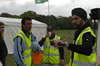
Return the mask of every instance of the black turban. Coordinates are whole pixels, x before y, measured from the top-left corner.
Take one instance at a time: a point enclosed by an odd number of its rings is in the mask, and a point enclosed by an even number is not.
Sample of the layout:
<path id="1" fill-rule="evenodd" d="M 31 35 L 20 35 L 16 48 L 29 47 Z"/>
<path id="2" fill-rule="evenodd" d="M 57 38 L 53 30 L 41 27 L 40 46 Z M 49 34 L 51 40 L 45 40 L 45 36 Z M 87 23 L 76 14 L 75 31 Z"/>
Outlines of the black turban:
<path id="1" fill-rule="evenodd" d="M 84 20 L 85 22 L 87 19 L 87 14 L 85 10 L 81 8 L 76 8 L 72 10 L 72 17 L 74 15 L 78 16 Z"/>

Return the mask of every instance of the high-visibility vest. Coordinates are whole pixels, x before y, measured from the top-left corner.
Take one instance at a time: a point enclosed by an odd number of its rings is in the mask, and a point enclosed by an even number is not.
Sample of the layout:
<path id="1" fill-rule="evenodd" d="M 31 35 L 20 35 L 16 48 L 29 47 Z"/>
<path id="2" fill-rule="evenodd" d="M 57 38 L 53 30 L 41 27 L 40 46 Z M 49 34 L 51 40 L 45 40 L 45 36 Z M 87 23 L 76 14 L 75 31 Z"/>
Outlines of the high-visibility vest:
<path id="1" fill-rule="evenodd" d="M 30 33 L 29 39 L 22 30 L 20 30 L 14 39 L 18 36 L 20 36 L 22 39 L 22 41 L 24 45 L 24 52 L 23 50 L 24 61 L 26 65 L 27 66 L 31 66 L 32 62 L 32 55 L 31 57 L 32 50 L 32 46 L 31 35 Z"/>
<path id="2" fill-rule="evenodd" d="M 59 64 L 60 62 L 60 58 L 59 49 L 58 48 L 51 45 L 49 37 L 47 37 L 44 43 L 44 47 L 43 54 L 44 52 L 43 62 L 46 63 L 55 64 Z M 56 34 L 53 40 L 60 40 L 60 36 L 59 38 Z"/>
<path id="3" fill-rule="evenodd" d="M 92 48 L 92 54 L 91 52 L 90 56 L 85 55 L 77 53 L 78 52 L 74 52 L 74 57 L 72 62 L 72 58 L 70 58 L 69 65 L 67 66 L 96 66 L 96 41 L 94 45 Z M 88 27 L 84 29 L 79 35 L 75 42 L 75 45 L 82 45 L 83 41 L 83 39 L 82 38 L 85 33 L 90 32 L 92 36 L 94 36 L 96 39 L 96 35 L 95 35 L 90 27 Z"/>

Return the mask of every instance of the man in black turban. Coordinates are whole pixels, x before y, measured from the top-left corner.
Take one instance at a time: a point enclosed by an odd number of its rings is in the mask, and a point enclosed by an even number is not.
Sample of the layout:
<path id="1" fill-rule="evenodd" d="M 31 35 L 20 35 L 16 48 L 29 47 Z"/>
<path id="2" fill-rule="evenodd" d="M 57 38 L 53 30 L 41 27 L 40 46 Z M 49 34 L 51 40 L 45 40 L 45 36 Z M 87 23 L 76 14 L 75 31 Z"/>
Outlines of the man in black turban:
<path id="1" fill-rule="evenodd" d="M 78 28 L 78 29 L 83 25 L 86 23 L 87 18 L 87 14 L 85 10 L 81 8 L 76 8 L 72 10 L 72 23 L 74 28 Z"/>
<path id="2" fill-rule="evenodd" d="M 95 51 L 96 47 L 96 36 L 93 32 L 91 28 L 89 23 L 85 21 L 87 20 L 87 14 L 85 10 L 81 8 L 76 8 L 72 10 L 72 24 L 75 26 L 73 27 L 78 29 L 75 33 L 74 39 L 73 43 L 70 43 L 66 40 L 63 41 L 59 40 L 53 40 L 50 42 L 54 42 L 55 46 L 60 47 L 61 47 L 62 46 L 67 48 L 72 51 L 72 52 L 68 66 L 96 66 L 96 49 Z M 59 45 L 60 43 L 60 46 Z M 61 45 L 62 44 L 64 45 Z"/>

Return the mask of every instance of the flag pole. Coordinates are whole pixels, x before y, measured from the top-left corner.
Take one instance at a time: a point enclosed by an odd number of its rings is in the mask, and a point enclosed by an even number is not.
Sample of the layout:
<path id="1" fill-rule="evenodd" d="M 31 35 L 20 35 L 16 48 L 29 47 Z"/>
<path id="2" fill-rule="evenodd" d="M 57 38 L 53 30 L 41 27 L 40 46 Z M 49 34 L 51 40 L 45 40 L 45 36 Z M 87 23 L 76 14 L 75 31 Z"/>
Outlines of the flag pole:
<path id="1" fill-rule="evenodd" d="M 49 0 L 48 1 L 48 23 L 49 21 L 48 25 L 50 25 L 50 11 Z"/>

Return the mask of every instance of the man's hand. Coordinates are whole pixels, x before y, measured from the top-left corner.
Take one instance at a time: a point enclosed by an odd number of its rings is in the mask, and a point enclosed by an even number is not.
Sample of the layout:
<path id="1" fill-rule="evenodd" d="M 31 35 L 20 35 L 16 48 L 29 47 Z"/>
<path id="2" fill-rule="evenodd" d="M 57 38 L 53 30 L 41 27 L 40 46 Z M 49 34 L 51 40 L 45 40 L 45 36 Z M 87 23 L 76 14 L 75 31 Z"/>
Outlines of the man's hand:
<path id="1" fill-rule="evenodd" d="M 64 66 L 64 59 L 63 59 L 61 60 L 60 61 L 60 66 Z"/>
<path id="2" fill-rule="evenodd" d="M 67 45 L 63 47 L 68 47 L 69 46 L 69 42 L 67 40 L 63 40 L 63 42 Z"/>
<path id="3" fill-rule="evenodd" d="M 54 46 L 57 47 L 68 47 L 69 46 L 69 42 L 64 40 L 50 40 L 50 42 L 54 43 Z M 59 44 L 60 42 L 60 46 Z M 62 44 L 62 45 L 61 46 L 61 44 Z M 64 44 L 64 45 L 63 46 L 63 44 Z"/>
<path id="4" fill-rule="evenodd" d="M 47 32 L 46 37 L 50 37 L 52 33 L 51 32 Z"/>
<path id="5" fill-rule="evenodd" d="M 49 37 L 49 33 L 47 33 L 45 37 L 47 37 L 45 38 Z"/>
<path id="6" fill-rule="evenodd" d="M 63 43 L 63 41 L 59 40 L 50 40 L 50 42 L 54 44 L 55 47 L 59 47 L 58 44 L 59 43 Z"/>

